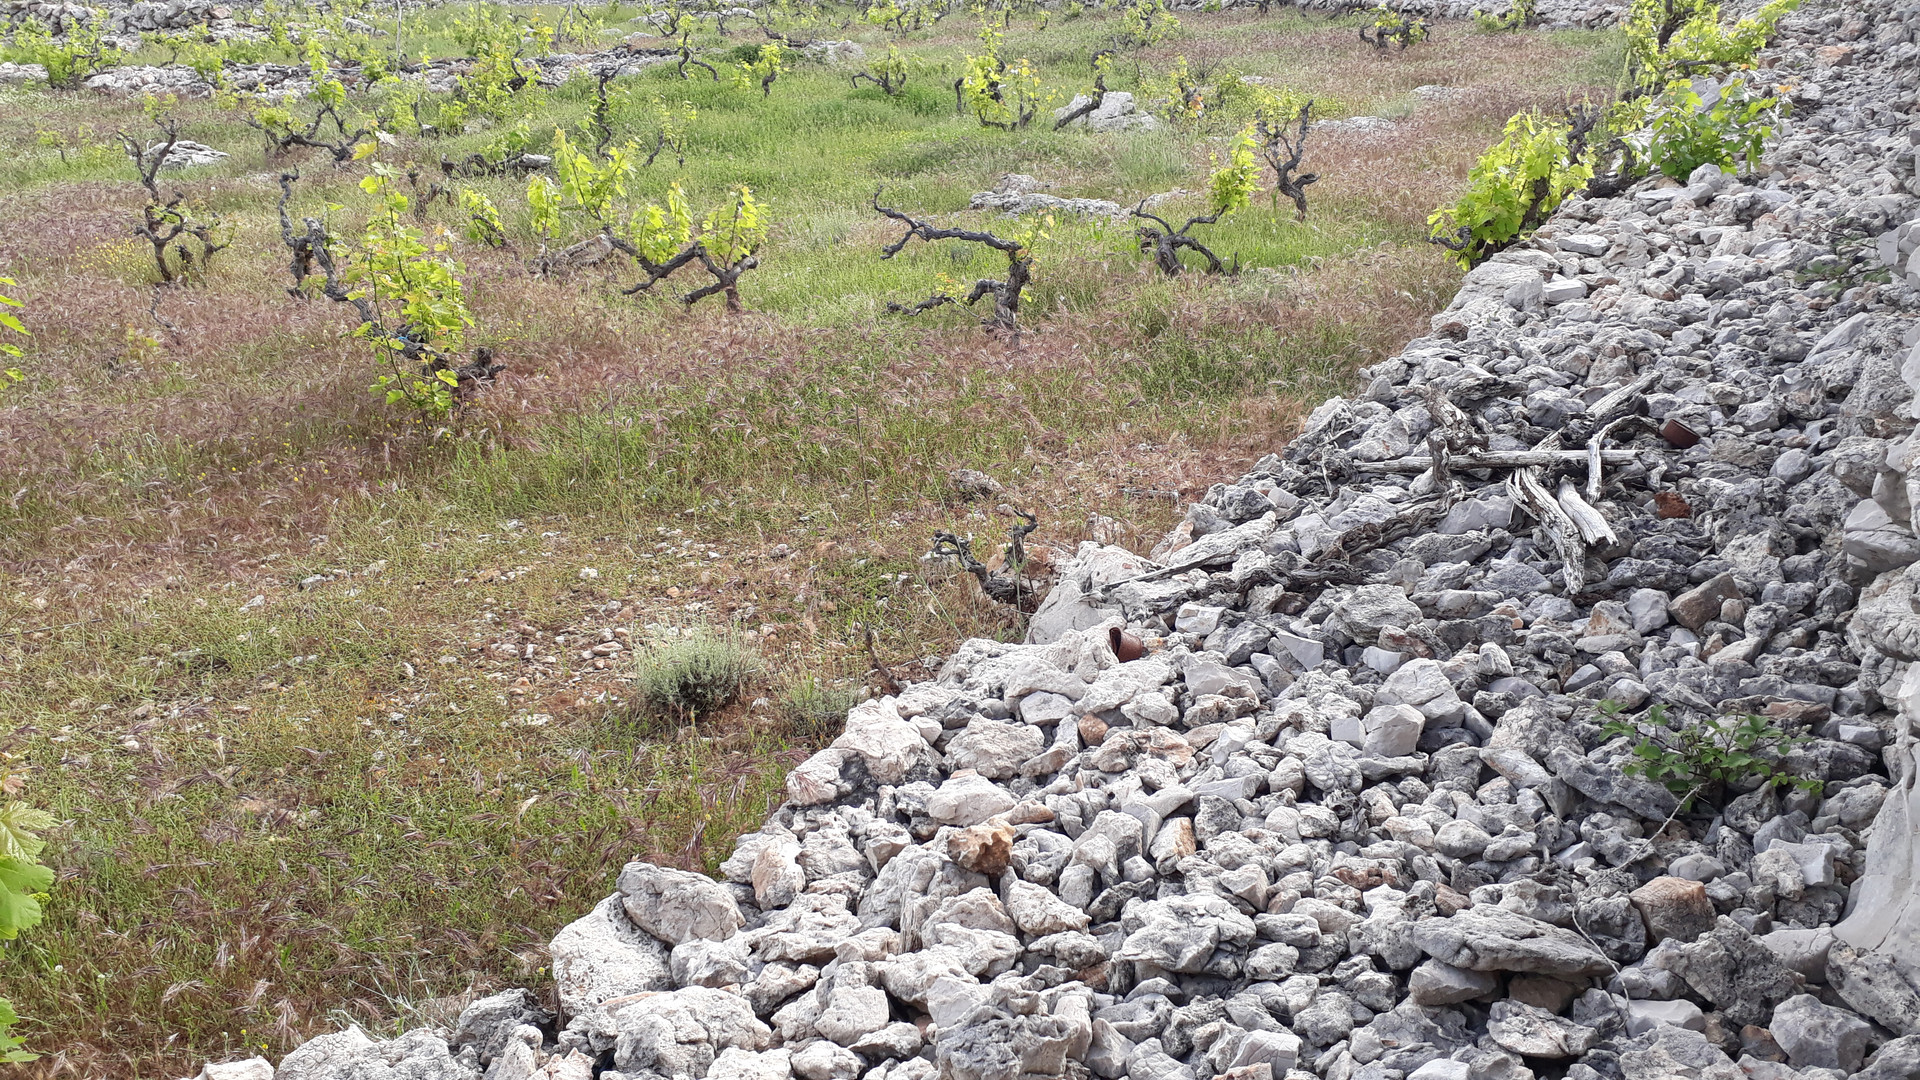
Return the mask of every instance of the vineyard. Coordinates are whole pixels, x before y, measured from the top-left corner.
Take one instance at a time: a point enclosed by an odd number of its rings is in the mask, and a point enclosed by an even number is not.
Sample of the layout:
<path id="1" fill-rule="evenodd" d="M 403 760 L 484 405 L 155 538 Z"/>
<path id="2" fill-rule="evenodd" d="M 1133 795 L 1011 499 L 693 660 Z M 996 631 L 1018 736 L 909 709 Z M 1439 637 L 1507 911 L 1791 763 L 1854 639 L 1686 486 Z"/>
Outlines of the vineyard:
<path id="1" fill-rule="evenodd" d="M 1206 490 L 1284 444 L 1308 409 L 1429 326 L 1473 263 L 1541 223 L 1559 199 L 1621 161 L 1564 157 L 1627 86 L 1668 84 L 1631 68 L 1633 28 L 1544 27 L 1529 6 L 1462 19 L 1375 8 L 1009 2 L 703 6 L 663 5 L 0 6 L 0 339 L 0 678 L 9 811 L 0 892 L 38 905 L 0 955 L 0 985 L 34 1075 L 175 1077 L 228 1057 L 278 1056 L 348 1020 L 380 1033 L 446 1021 L 477 993 L 543 979 L 546 943 L 632 857 L 710 872 L 779 799 L 785 771 L 835 735 L 849 704 L 927 675 L 962 637 L 1019 638 L 1026 616 L 976 584 L 1009 581 L 1002 540 L 1031 513 L 1022 573 L 1040 583 L 1086 539 L 1146 551 Z M 1778 103 L 1758 92 L 1665 142 L 1673 175 L 1756 150 Z M 1488 146 L 1535 165 L 1548 204 L 1489 189 Z M 1678 136 L 1720 141 L 1679 161 Z"/>

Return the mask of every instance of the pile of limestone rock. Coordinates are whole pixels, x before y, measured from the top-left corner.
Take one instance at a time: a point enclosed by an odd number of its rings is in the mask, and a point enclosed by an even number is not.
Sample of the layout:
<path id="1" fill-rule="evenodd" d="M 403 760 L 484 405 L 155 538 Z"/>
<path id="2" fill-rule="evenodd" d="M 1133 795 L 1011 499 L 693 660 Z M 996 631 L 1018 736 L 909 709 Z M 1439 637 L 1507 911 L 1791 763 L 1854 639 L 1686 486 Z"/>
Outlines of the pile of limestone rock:
<path id="1" fill-rule="evenodd" d="M 1018 644 L 967 641 L 933 680 L 856 707 L 840 737 L 791 773 L 785 804 L 722 865 L 723 879 L 637 862 L 620 871 L 616 892 L 552 941 L 552 993 L 515 990 L 476 1002 L 453 1029 L 380 1042 L 354 1030 L 313 1040 L 278 1065 L 277 1080 L 588 1080 L 1012 1080 L 1057 1077 L 1151 1080 L 1891 1079 L 1920 1077 L 1920 915 L 1914 745 L 1920 710 L 1920 480 L 1913 400 L 1920 373 L 1920 207 L 1914 176 L 1920 9 L 1870 2 L 1803 7 L 1768 60 L 1800 106 L 1759 177 L 1697 174 L 1569 205 L 1531 241 L 1478 268 L 1429 334 L 1369 371 L 1363 393 L 1320 406 L 1289 449 L 1209 492 L 1151 558 L 1087 543 Z M 1606 733 L 1602 705 L 1646 724 L 1657 708 L 1677 729 L 1747 715 L 1796 738 L 1781 768 L 1801 785 L 1760 786 L 1753 776 L 1686 795 L 1628 773 L 1636 739 Z"/>
<path id="2" fill-rule="evenodd" d="M 0 4 L 0 28 L 14 28 L 31 19 L 55 35 L 63 35 L 78 27 L 99 25 L 105 33 L 121 37 L 132 35 L 131 47 L 137 47 L 140 33 L 189 30 L 234 31 L 234 8 L 211 0 L 137 0 L 131 3 L 111 3 L 99 8 L 65 0 L 3 0 Z"/>
<path id="3" fill-rule="evenodd" d="M 0 0 L 0 31 L 11 31 L 31 20 L 55 35 L 67 33 L 72 28 L 91 24 L 97 16 L 93 10 L 83 5 L 62 0 Z"/>
<path id="4" fill-rule="evenodd" d="M 195 29 L 209 26 L 228 29 L 233 28 L 234 10 L 229 6 L 209 0 L 139 0 L 133 4 L 108 10 L 108 25 L 113 32 L 120 34 Z"/>

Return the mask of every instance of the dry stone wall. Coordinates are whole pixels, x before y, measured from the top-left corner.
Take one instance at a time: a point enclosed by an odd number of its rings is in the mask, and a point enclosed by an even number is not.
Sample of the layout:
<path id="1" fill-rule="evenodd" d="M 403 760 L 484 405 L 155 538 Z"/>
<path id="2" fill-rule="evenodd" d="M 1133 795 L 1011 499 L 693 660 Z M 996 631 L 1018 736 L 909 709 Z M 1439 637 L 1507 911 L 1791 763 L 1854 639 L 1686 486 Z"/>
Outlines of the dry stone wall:
<path id="1" fill-rule="evenodd" d="M 1212 1080 L 1820 1080 L 1920 1078 L 1920 843 L 1915 726 L 1920 714 L 1920 481 L 1913 401 L 1920 374 L 1920 206 L 1914 178 L 1920 8 L 1870 0 L 1803 8 L 1767 61 L 1800 106 L 1759 178 L 1714 171 L 1569 205 L 1531 241 L 1476 269 L 1429 334 L 1366 373 L 1361 394 L 1321 405 L 1288 450 L 1209 492 L 1151 557 L 1085 544 L 1020 644 L 966 641 L 933 680 L 855 708 L 841 736 L 791 773 L 783 806 L 726 859 L 720 880 L 636 861 L 620 871 L 613 894 L 553 939 L 551 993 L 515 990 L 476 1002 L 453 1029 L 378 1042 L 355 1030 L 318 1038 L 282 1060 L 212 1067 L 209 1077 L 290 1080 L 856 1080 Z M 1660 705 L 1685 724 L 1749 713 L 1804 736 L 1786 766 L 1821 792 L 1735 784 L 1689 809 L 1667 788 L 1626 775 L 1632 742 L 1601 731 L 1602 700 L 1636 714 Z"/>

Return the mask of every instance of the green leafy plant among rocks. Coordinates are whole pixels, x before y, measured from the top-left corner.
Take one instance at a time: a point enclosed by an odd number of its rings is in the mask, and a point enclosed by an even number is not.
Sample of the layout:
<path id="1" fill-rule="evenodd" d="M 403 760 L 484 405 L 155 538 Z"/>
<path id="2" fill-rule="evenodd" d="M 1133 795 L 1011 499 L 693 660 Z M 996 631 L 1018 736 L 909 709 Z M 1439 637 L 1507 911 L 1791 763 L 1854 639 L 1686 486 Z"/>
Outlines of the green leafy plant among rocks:
<path id="1" fill-rule="evenodd" d="M 96 17 L 86 22 L 75 22 L 59 34 L 35 17 L 28 17 L 14 30 L 12 46 L 4 51 L 5 58 L 40 65 L 46 70 L 50 86 L 62 89 L 78 89 L 90 76 L 113 66 L 124 57 L 120 51 L 106 44 L 100 18 Z"/>
<path id="2" fill-rule="evenodd" d="M 1756 11 L 1728 25 L 1722 23 L 1720 6 L 1707 0 L 1635 0 L 1623 24 L 1627 40 L 1627 76 L 1634 86 L 1659 89 L 1673 79 L 1720 73 L 1751 65 L 1758 51 L 1772 38 L 1781 19 L 1798 6 L 1799 0 L 1769 0 Z"/>
<path id="3" fill-rule="evenodd" d="M 1469 188 L 1453 205 L 1436 210 L 1428 221 L 1435 231 L 1432 241 L 1453 251 L 1462 265 L 1472 267 L 1540 226 L 1568 195 L 1584 187 L 1594 170 L 1584 151 L 1594 118 L 1574 115 L 1555 117 L 1529 111 L 1517 114 L 1508 121 L 1503 140 L 1489 149 L 1469 172 Z"/>
<path id="4" fill-rule="evenodd" d="M 1608 700 L 1599 707 L 1609 719 L 1601 726 L 1605 736 L 1635 739 L 1631 760 L 1623 769 L 1630 775 L 1659 783 L 1681 798 L 1681 810 L 1687 809 L 1696 797 L 1711 796 L 1728 787 L 1781 786 L 1819 794 L 1824 785 L 1819 779 L 1796 776 L 1784 766 L 1787 755 L 1807 738 L 1786 732 L 1758 715 L 1716 717 L 1697 724 L 1675 723 L 1665 706 L 1656 704 L 1638 717 L 1625 717 L 1619 704 Z"/>
<path id="5" fill-rule="evenodd" d="M 1755 165 L 1786 104 L 1772 89 L 1752 87 L 1742 76 L 1729 79 L 1708 102 L 1692 78 L 1749 67 L 1797 0 L 1773 0 L 1730 26 L 1722 25 L 1719 7 L 1704 0 L 1635 0 L 1627 18 L 1627 79 L 1620 99 L 1605 108 L 1589 105 L 1570 108 L 1562 118 L 1531 111 L 1513 115 L 1500 142 L 1489 148 L 1469 174 L 1469 188 L 1453 205 L 1437 209 L 1429 219 L 1432 242 L 1453 251 L 1461 264 L 1470 268 L 1536 230 L 1564 200 L 1584 188 L 1606 186 L 1608 194 L 1652 171 L 1683 180 L 1706 163 L 1725 169 Z"/>
<path id="6" fill-rule="evenodd" d="M 1750 169 L 1758 164 L 1764 144 L 1776 128 L 1774 122 L 1786 109 L 1786 100 L 1770 93 L 1757 93 L 1744 82 L 1732 82 L 1708 105 L 1688 80 L 1676 80 L 1659 95 L 1641 99 L 1627 114 L 1640 121 L 1638 134 L 1628 137 L 1651 170 L 1683 181 L 1702 165 L 1711 164 L 1731 171 L 1743 163 Z"/>

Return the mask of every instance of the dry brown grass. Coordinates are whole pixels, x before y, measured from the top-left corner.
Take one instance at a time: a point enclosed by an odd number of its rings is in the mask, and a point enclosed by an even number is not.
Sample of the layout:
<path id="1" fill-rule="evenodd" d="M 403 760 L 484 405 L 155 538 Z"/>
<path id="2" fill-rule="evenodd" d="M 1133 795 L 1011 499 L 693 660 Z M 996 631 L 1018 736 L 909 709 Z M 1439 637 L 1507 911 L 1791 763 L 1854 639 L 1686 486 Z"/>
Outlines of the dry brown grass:
<path id="1" fill-rule="evenodd" d="M 1330 86 L 1352 112 L 1375 112 L 1405 98 L 1417 87 L 1436 85 L 1494 91 L 1534 91 L 1533 104 L 1542 95 L 1587 93 L 1612 81 L 1605 57 L 1596 57 L 1594 37 L 1483 34 L 1466 21 L 1434 22 L 1427 42 L 1405 50 L 1377 50 L 1358 39 L 1355 19 L 1327 20 L 1307 15 L 1272 21 L 1237 14 L 1224 16 L 1235 32 L 1208 35 L 1200 40 L 1177 38 L 1143 51 L 1143 61 L 1163 64 L 1183 55 L 1197 73 L 1230 62 L 1245 74 L 1260 75 L 1301 87 Z M 1244 60 L 1248 53 L 1269 58 L 1263 64 Z"/>

